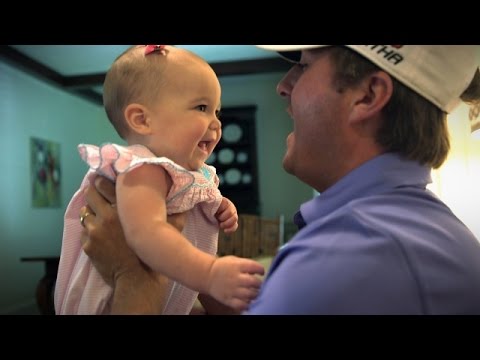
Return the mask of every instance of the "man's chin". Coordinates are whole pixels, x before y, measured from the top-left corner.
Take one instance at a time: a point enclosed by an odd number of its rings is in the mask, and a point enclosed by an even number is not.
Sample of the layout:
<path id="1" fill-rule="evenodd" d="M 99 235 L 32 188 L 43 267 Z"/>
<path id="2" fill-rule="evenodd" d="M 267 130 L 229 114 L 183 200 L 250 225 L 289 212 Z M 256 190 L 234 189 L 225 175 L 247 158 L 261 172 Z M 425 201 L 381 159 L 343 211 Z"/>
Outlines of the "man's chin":
<path id="1" fill-rule="evenodd" d="M 283 165 L 283 169 L 288 173 L 292 175 L 294 175 L 293 161 L 286 155 L 285 154 L 282 165 Z"/>

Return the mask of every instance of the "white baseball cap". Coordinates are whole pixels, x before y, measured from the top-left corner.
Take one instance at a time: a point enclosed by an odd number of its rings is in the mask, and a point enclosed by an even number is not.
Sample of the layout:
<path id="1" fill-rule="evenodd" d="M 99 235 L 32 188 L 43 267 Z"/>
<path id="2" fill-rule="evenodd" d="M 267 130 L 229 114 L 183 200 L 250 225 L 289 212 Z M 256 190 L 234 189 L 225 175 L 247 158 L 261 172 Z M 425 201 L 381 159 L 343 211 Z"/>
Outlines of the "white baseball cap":
<path id="1" fill-rule="evenodd" d="M 472 80 L 479 65 L 478 55 L 480 51 L 480 46 L 476 45 L 343 45 L 350 48 L 368 59 L 402 83 L 430 101 L 448 114 L 461 102 L 460 96 L 466 89 Z M 323 47 L 332 45 L 257 45 L 257 47 L 268 50 L 280 52 L 281 55 L 291 61 L 297 62 L 299 58 L 298 51 L 303 50 Z"/>

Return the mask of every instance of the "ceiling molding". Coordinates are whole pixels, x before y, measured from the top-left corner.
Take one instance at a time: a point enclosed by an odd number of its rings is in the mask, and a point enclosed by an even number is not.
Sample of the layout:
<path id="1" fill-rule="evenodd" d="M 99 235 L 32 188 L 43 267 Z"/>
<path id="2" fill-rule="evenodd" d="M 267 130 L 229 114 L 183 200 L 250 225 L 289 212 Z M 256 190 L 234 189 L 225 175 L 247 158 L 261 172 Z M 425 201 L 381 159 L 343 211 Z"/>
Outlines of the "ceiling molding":
<path id="1" fill-rule="evenodd" d="M 280 57 L 269 58 L 227 62 L 219 62 L 210 64 L 218 77 L 238 75 L 246 75 L 263 73 L 282 72 L 287 71 L 291 68 L 292 64 Z"/>
<path id="2" fill-rule="evenodd" d="M 11 46 L 0 46 L 0 56 L 8 62 L 16 67 L 21 70 L 28 73 L 39 77 L 43 80 L 56 85 L 63 86 L 63 76 L 46 66 L 40 63 L 25 55 Z"/>
<path id="3" fill-rule="evenodd" d="M 73 76 L 64 76 L 59 73 L 27 56 L 10 46 L 0 46 L 0 57 L 19 69 L 35 76 L 66 91 L 80 96 L 98 105 L 103 105 L 102 95 L 90 88 L 100 86 L 104 83 L 105 73 L 89 74 Z M 223 62 L 218 62 L 210 64 L 218 77 L 256 74 L 278 72 L 286 72 L 292 65 L 280 57 L 260 59 Z"/>
<path id="4" fill-rule="evenodd" d="M 291 66 L 290 63 L 279 57 L 270 58 L 250 60 L 223 62 L 218 62 L 210 64 L 218 77 L 244 75 L 264 73 L 281 72 L 288 71 Z M 106 73 L 98 73 L 96 74 L 90 74 L 64 77 L 64 86 L 70 88 L 83 88 L 87 87 L 100 86 L 103 84 Z"/>
<path id="5" fill-rule="evenodd" d="M 10 46 L 0 46 L 0 58 L 4 59 L 7 62 L 20 70 L 32 75 L 67 92 L 77 95 L 97 105 L 103 105 L 102 95 L 90 89 L 81 88 L 81 89 L 69 87 L 67 85 L 69 77 L 64 76 L 59 73 L 27 56 Z"/>
<path id="6" fill-rule="evenodd" d="M 92 102 L 98 105 L 104 106 L 103 105 L 103 96 L 97 92 L 91 89 L 87 89 L 83 88 L 84 89 L 77 89 L 76 88 L 75 93 Z"/>

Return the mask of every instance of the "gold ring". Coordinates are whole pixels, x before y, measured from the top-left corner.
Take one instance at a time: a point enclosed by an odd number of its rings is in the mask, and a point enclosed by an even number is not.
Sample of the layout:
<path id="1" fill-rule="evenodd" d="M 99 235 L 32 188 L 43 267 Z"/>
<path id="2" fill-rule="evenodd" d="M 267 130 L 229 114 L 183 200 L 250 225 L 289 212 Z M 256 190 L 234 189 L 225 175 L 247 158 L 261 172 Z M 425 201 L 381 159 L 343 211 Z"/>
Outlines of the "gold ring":
<path id="1" fill-rule="evenodd" d="M 80 216 L 80 222 L 83 228 L 84 226 L 85 228 L 84 222 L 87 216 L 91 215 L 93 214 L 87 211 L 85 214 L 81 215 Z"/>

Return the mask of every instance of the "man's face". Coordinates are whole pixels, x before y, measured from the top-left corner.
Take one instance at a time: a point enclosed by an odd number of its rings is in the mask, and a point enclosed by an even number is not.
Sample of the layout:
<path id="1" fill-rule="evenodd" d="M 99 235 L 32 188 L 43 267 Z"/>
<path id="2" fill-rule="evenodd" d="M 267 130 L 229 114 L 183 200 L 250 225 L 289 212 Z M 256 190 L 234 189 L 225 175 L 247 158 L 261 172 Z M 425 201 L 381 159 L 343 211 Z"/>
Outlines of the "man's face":
<path id="1" fill-rule="evenodd" d="M 333 85 L 334 65 L 330 62 L 327 48 L 303 51 L 300 63 L 294 66 L 285 76 L 278 85 L 277 91 L 287 102 L 287 111 L 294 121 L 294 130 L 287 138 L 287 149 L 283 161 L 283 166 L 285 170 L 321 192 L 331 185 L 339 178 L 339 167 L 345 156 L 343 148 L 344 142 L 344 129 L 349 108 L 348 97 L 336 91 Z"/>

